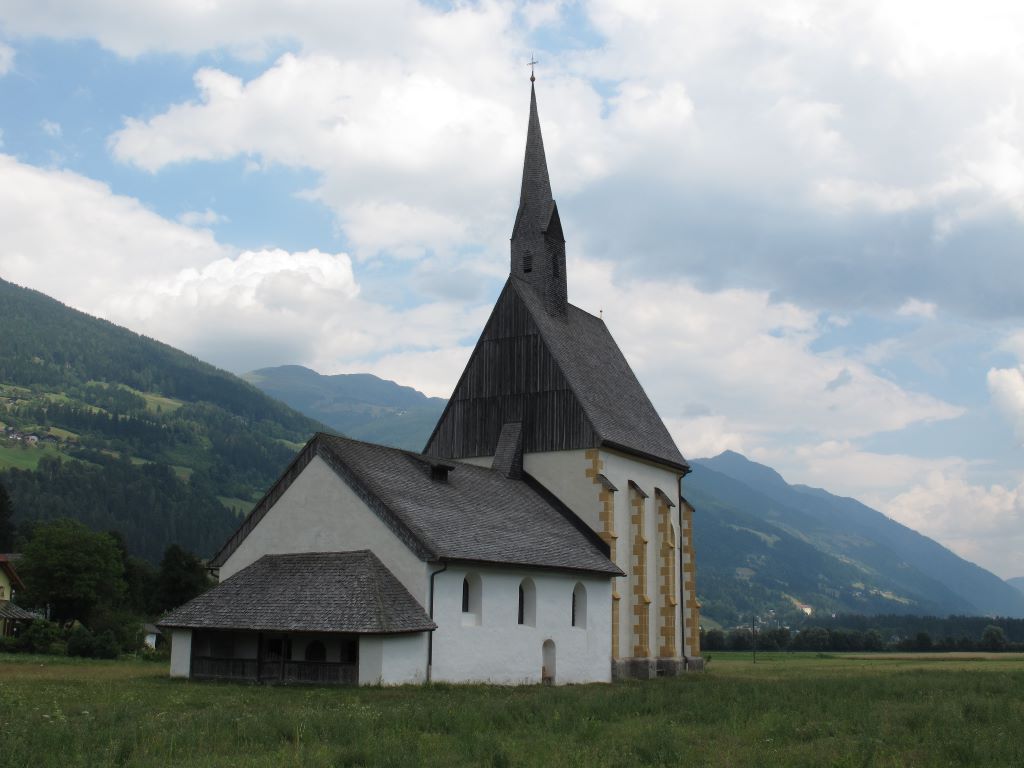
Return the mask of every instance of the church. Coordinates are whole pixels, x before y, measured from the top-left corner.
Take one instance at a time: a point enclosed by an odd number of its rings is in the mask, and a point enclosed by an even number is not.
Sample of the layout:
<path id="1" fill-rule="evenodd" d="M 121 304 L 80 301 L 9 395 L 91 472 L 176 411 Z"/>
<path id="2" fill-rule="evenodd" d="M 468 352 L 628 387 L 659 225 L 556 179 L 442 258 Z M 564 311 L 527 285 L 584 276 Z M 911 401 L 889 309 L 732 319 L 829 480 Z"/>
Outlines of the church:
<path id="1" fill-rule="evenodd" d="M 651 678 L 701 668 L 691 507 L 680 493 L 688 465 L 602 320 L 568 303 L 565 238 L 551 188 L 532 78 L 531 99 L 519 206 L 512 231 L 510 274 L 445 410 L 420 454 L 319 433 L 310 440 L 210 562 L 220 584 L 160 620 L 172 639 L 172 677 L 350 684 L 400 684 L 432 681 L 510 684 L 607 682 L 624 678 Z"/>

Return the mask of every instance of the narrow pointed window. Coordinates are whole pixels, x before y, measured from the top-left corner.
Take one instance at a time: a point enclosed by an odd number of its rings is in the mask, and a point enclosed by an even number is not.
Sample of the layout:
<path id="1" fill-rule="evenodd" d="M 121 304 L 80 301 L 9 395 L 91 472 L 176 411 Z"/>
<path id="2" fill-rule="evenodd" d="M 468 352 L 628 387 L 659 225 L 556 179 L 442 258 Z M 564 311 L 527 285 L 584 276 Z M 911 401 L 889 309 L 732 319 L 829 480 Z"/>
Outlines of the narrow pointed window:
<path id="1" fill-rule="evenodd" d="M 470 587 L 468 577 L 463 579 L 462 590 L 462 607 L 461 609 L 463 613 L 470 613 Z"/>
<path id="2" fill-rule="evenodd" d="M 524 625 L 524 602 L 525 600 L 523 587 L 520 584 L 518 591 L 518 625 Z"/>

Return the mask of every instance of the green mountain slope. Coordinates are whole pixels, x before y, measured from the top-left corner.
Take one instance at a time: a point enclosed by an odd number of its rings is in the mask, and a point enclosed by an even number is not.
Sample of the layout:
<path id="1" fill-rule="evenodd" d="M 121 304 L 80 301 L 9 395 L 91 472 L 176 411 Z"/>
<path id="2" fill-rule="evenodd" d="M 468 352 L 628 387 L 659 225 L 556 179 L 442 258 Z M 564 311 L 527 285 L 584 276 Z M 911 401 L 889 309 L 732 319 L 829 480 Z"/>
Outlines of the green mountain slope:
<path id="1" fill-rule="evenodd" d="M 852 577 L 834 569 L 826 571 L 824 593 L 800 592 L 796 597 L 820 611 L 870 613 L 968 613 L 1024 617 L 1024 597 L 988 571 L 966 561 L 935 542 L 852 499 L 837 497 L 823 490 L 787 484 L 773 469 L 751 462 L 737 453 L 727 452 L 713 459 L 695 461 L 695 472 L 686 480 L 686 493 L 695 506 L 707 505 L 709 510 L 725 508 L 747 514 L 773 535 L 784 533 L 797 537 L 834 562 L 855 569 Z M 704 560 L 701 539 L 697 541 L 700 574 L 742 567 L 755 554 L 738 548 L 725 558 Z M 719 523 L 699 514 L 695 518 L 696 536 L 702 536 L 702 525 Z M 771 578 L 771 570 L 761 578 Z"/>
<path id="2" fill-rule="evenodd" d="M 351 437 L 417 451 L 422 450 L 446 403 L 443 398 L 430 398 L 412 388 L 368 374 L 323 375 L 302 366 L 291 365 L 262 369 L 245 374 L 244 378 L 267 394 Z"/>
<path id="3" fill-rule="evenodd" d="M 777 618 L 802 619 L 804 614 L 861 613 L 948 613 L 947 603 L 961 612 L 971 612 L 971 606 L 937 584 L 928 596 L 900 588 L 865 565 L 824 550 L 798 529 L 799 522 L 811 527 L 800 512 L 788 509 L 747 486 L 695 462 L 695 470 L 685 481 L 686 498 L 695 506 L 694 532 L 698 566 L 697 585 L 703 615 L 725 625 L 741 623 L 752 615 L 773 612 Z M 773 518 L 788 516 L 789 525 L 779 526 Z"/>
<path id="4" fill-rule="evenodd" d="M 0 424 L 4 431 L 0 453 L 0 482 L 9 490 L 18 525 L 65 515 L 80 519 L 96 529 L 120 529 L 133 553 L 155 561 L 170 542 L 205 555 L 212 553 L 237 525 L 237 512 L 259 497 L 282 471 L 298 446 L 323 425 L 268 397 L 241 379 L 166 345 L 72 309 L 44 295 L 0 280 Z"/>

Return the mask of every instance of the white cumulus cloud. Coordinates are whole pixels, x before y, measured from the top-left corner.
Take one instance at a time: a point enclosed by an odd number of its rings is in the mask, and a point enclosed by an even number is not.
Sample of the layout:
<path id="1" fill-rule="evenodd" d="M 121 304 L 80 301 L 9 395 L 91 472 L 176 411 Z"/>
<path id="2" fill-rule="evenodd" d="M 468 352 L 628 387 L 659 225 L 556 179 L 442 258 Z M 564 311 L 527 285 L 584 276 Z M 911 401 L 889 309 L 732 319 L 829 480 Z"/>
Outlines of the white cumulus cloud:
<path id="1" fill-rule="evenodd" d="M 221 222 L 226 221 L 226 217 L 209 208 L 202 211 L 188 211 L 184 212 L 178 216 L 178 221 L 183 224 L 190 227 L 209 227 Z"/>
<path id="2" fill-rule="evenodd" d="M 987 486 L 970 483 L 962 470 L 956 471 L 935 470 L 923 481 L 893 499 L 883 510 L 896 520 L 940 541 L 962 557 L 989 569 L 1004 578 L 1024 575 L 1024 561 L 1020 558 L 1024 548 L 1024 477 L 1016 486 L 995 484 Z"/>
<path id="3" fill-rule="evenodd" d="M 4 76 L 13 69 L 15 54 L 14 49 L 4 43 L 0 43 L 0 77 Z"/>
<path id="4" fill-rule="evenodd" d="M 1018 439 L 1024 445 L 1024 371 L 1020 368 L 1011 368 L 1005 369 L 991 368 L 987 374 L 987 383 L 993 402 L 1006 418 L 1013 429 Z"/>
<path id="5" fill-rule="evenodd" d="M 935 303 L 922 301 L 915 298 L 908 298 L 896 311 L 896 315 L 907 317 L 918 317 L 928 319 L 934 319 L 936 315 L 937 307 Z"/>
<path id="6" fill-rule="evenodd" d="M 40 129 L 48 136 L 52 138 L 60 138 L 62 135 L 62 128 L 59 123 L 44 118 L 40 123 Z"/>

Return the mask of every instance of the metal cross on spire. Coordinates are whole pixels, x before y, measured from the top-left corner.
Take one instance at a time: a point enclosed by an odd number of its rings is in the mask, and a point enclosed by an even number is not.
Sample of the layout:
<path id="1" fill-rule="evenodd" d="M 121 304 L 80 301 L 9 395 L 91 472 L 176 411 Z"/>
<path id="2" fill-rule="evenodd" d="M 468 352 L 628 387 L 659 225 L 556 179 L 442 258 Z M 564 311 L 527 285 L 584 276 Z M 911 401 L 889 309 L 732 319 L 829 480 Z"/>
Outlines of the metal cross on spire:
<path id="1" fill-rule="evenodd" d="M 531 82 L 535 82 L 534 65 L 540 62 L 535 59 L 533 54 L 531 54 L 531 60 L 528 64 L 531 68 L 531 76 L 530 78 Z"/>

